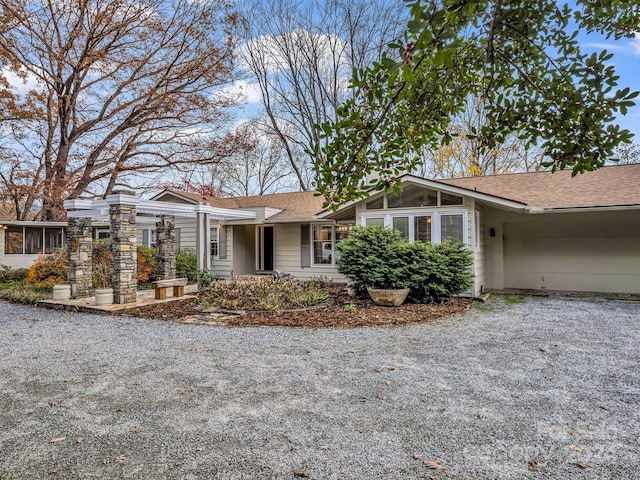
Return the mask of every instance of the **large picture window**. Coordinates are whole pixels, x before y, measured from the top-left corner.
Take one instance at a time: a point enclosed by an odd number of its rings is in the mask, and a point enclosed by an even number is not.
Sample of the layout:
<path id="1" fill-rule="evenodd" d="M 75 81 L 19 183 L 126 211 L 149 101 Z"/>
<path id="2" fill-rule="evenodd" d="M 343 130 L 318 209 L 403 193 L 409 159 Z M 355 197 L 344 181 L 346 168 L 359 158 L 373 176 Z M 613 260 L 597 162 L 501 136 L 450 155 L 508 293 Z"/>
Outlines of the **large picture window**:
<path id="1" fill-rule="evenodd" d="M 371 216 L 363 215 L 361 222 L 363 226 L 379 225 L 391 228 L 397 229 L 403 237 L 412 241 L 416 241 L 440 243 L 449 239 L 454 239 L 468 244 L 469 240 L 466 231 L 467 220 L 465 211 L 439 211 L 410 213 L 389 213 L 384 216 Z"/>

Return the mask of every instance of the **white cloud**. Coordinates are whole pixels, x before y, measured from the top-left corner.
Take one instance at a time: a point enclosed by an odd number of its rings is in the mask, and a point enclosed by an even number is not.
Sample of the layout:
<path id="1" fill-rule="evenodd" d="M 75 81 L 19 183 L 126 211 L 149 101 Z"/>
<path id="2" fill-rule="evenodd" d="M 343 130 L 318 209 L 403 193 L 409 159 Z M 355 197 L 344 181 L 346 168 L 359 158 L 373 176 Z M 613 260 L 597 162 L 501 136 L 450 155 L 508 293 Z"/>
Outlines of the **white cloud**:
<path id="1" fill-rule="evenodd" d="M 220 90 L 220 93 L 224 95 L 228 95 L 234 98 L 239 98 L 246 103 L 258 103 L 262 99 L 259 85 L 257 82 L 248 80 L 238 80 Z"/>
<path id="2" fill-rule="evenodd" d="M 636 33 L 634 38 L 630 43 L 633 50 L 634 54 L 639 55 L 640 55 L 640 33 Z"/>
<path id="3" fill-rule="evenodd" d="M 41 86 L 36 76 L 28 72 L 18 73 L 5 67 L 0 70 L 0 75 L 5 78 L 14 91 L 18 94 L 22 96 L 33 90 L 41 90 Z"/>

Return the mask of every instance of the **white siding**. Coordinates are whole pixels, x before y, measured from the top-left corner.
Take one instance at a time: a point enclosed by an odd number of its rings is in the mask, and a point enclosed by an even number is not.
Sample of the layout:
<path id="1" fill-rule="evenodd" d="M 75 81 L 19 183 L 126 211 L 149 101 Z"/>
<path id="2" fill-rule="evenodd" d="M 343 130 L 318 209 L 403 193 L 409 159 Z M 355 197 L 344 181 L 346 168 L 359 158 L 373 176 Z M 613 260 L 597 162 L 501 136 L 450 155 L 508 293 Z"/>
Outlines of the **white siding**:
<path id="1" fill-rule="evenodd" d="M 225 227 L 227 240 L 226 245 L 226 258 L 222 259 L 212 259 L 213 266 L 212 267 L 212 271 L 215 276 L 227 280 L 231 279 L 233 251 L 233 243 L 234 235 L 233 237 L 234 227 L 227 224 Z"/>
<path id="2" fill-rule="evenodd" d="M 323 266 L 301 267 L 300 224 L 277 224 L 275 227 L 275 269 L 292 273 L 297 278 L 301 280 L 307 280 L 313 277 L 329 277 L 336 282 L 346 282 L 347 280 L 344 276 L 340 275 L 333 266 Z"/>
<path id="3" fill-rule="evenodd" d="M 489 284 L 490 288 L 499 289 L 505 288 L 570 291 L 585 291 L 619 293 L 640 293 L 640 219 L 636 211 L 613 211 L 611 212 L 553 213 L 532 215 L 520 214 L 494 213 L 492 219 L 496 233 L 492 257 L 487 267 L 493 271 L 502 268 L 502 284 Z"/>
<path id="4" fill-rule="evenodd" d="M 472 249 L 474 253 L 474 272 L 475 276 L 474 281 L 474 295 L 478 296 L 482 294 L 485 288 L 485 246 L 484 223 L 484 210 L 482 206 L 476 204 L 475 212 L 472 218 L 474 219 L 468 223 L 473 224 L 470 233 L 472 240 Z"/>

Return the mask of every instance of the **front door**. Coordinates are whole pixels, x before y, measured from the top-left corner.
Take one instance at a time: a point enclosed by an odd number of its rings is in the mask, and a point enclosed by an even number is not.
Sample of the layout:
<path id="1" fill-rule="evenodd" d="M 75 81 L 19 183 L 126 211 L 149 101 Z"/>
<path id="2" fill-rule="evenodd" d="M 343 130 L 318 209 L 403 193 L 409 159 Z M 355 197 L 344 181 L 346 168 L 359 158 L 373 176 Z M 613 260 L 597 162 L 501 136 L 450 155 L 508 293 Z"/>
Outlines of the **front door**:
<path id="1" fill-rule="evenodd" d="M 274 236 L 274 226 L 258 226 L 257 239 L 257 271 L 272 271 L 274 268 L 274 249 L 275 245 Z"/>

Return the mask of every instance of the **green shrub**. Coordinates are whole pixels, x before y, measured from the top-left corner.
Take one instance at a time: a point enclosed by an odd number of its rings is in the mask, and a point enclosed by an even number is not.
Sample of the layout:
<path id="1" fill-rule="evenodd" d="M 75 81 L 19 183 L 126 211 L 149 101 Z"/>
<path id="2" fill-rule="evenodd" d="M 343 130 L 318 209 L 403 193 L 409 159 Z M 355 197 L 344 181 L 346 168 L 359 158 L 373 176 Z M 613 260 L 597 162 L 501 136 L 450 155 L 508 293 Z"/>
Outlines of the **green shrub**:
<path id="1" fill-rule="evenodd" d="M 201 302 L 213 305 L 219 308 L 238 310 L 248 310 L 252 311 L 261 310 L 274 311 L 301 308 L 330 302 L 331 297 L 329 293 L 317 287 L 310 287 L 294 281 L 267 277 L 257 281 L 234 281 L 214 280 L 203 292 L 200 297 Z"/>
<path id="2" fill-rule="evenodd" d="M 0 265 L 0 283 L 20 282 L 24 281 L 28 273 L 28 268 L 22 268 L 14 269 L 8 266 Z"/>
<path id="3" fill-rule="evenodd" d="M 139 283 L 146 284 L 151 282 L 155 278 L 156 258 L 156 249 L 152 247 L 137 246 L 137 280 Z"/>
<path id="4" fill-rule="evenodd" d="M 0 290 L 0 298 L 17 303 L 31 304 L 35 304 L 39 301 L 53 298 L 52 297 L 52 287 L 48 286 L 41 286 L 18 284 L 16 284 Z"/>
<path id="5" fill-rule="evenodd" d="M 359 293 L 363 293 L 367 287 L 384 289 L 405 288 L 409 286 L 406 281 L 404 270 L 406 266 L 405 257 L 409 242 L 401 237 L 400 232 L 396 230 L 386 229 L 380 226 L 358 227 L 353 228 L 349 236 L 336 245 L 338 254 L 337 271 L 353 281 L 352 287 Z"/>
<path id="6" fill-rule="evenodd" d="M 448 241 L 438 245 L 421 242 L 411 242 L 401 237 L 399 231 L 386 229 L 379 226 L 355 227 L 349 237 L 337 244 L 338 255 L 337 270 L 353 282 L 353 286 L 359 293 L 363 293 L 367 286 L 375 288 L 410 288 L 410 299 L 417 302 L 440 302 L 454 295 L 462 293 L 471 286 L 472 280 L 470 269 L 472 261 L 472 254 L 463 243 Z"/>
<path id="7" fill-rule="evenodd" d="M 463 243 L 455 241 L 447 241 L 437 245 L 429 243 L 417 242 L 412 243 L 409 248 L 405 273 L 410 291 L 410 298 L 418 303 L 431 302 L 441 302 L 452 296 L 465 292 L 471 287 L 473 278 L 470 268 L 473 260 L 472 254 Z"/>
<path id="8" fill-rule="evenodd" d="M 32 284 L 39 287 L 65 283 L 67 274 L 67 257 L 66 252 L 62 251 L 49 255 L 44 255 L 40 254 L 29 269 L 24 281 L 29 284 Z"/>
<path id="9" fill-rule="evenodd" d="M 198 276 L 197 260 L 195 251 L 190 248 L 178 248 L 176 251 L 176 274 L 177 278 L 188 278 L 189 283 L 192 284 L 197 282 Z"/>

